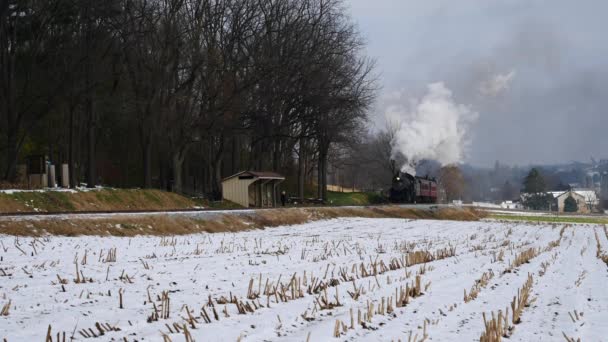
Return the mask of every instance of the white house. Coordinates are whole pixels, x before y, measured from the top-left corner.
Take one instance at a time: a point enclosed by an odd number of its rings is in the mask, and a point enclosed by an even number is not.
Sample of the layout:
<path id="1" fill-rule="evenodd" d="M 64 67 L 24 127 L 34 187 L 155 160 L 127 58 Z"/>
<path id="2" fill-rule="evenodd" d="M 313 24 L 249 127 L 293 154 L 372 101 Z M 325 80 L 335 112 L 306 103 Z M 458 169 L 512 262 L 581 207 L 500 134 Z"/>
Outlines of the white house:
<path id="1" fill-rule="evenodd" d="M 523 205 L 519 202 L 508 201 L 504 201 L 499 205 L 504 209 L 523 209 Z"/>

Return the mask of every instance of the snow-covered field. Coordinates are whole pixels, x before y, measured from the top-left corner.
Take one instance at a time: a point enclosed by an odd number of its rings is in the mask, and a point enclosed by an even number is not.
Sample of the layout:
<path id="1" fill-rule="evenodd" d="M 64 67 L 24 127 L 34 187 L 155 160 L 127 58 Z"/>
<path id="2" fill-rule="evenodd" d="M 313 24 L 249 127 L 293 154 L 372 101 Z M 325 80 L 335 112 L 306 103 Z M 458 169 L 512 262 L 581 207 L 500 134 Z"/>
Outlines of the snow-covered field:
<path id="1" fill-rule="evenodd" d="M 598 256 L 598 245 L 608 253 L 608 234 L 602 226 L 569 225 L 539 225 L 493 222 L 414 221 L 397 219 L 345 218 L 270 229 L 227 234 L 202 234 L 172 237 L 77 237 L 18 238 L 0 235 L 0 337 L 10 341 L 40 341 L 46 337 L 50 325 L 52 341 L 57 341 L 57 334 L 78 340 L 163 341 L 258 341 L 273 340 L 306 341 L 349 340 L 372 341 L 410 340 L 457 341 L 478 341 L 485 328 L 483 318 L 508 307 L 512 315 L 511 302 L 531 274 L 532 280 L 530 304 L 521 311 L 521 321 L 510 330 L 510 341 L 565 341 L 563 334 L 586 341 L 607 340 L 608 267 Z"/>

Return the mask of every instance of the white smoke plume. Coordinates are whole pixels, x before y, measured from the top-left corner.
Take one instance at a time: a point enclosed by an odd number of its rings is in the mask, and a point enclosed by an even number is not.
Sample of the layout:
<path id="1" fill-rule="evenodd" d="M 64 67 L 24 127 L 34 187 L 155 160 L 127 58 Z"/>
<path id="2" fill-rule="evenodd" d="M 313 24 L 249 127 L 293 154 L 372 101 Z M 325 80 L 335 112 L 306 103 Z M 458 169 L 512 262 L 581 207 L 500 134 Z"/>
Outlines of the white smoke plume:
<path id="1" fill-rule="evenodd" d="M 409 109 L 402 105 L 395 105 L 387 107 L 386 116 L 388 121 L 395 125 L 395 134 L 392 143 L 394 156 L 400 153 L 406 158 L 407 162 L 401 167 L 402 171 L 414 174 L 417 163 L 425 159 L 434 160 L 444 165 L 462 162 L 470 142 L 468 134 L 469 127 L 476 121 L 478 115 L 470 106 L 459 104 L 454 101 L 452 93 L 442 82 L 429 84 L 427 93 L 420 100 L 412 101 Z"/>
<path id="2" fill-rule="evenodd" d="M 511 70 L 510 72 L 503 74 L 494 74 L 490 79 L 482 81 L 479 87 L 479 93 L 483 96 L 491 97 L 495 97 L 504 91 L 508 89 L 511 82 L 515 76 L 515 70 Z"/>

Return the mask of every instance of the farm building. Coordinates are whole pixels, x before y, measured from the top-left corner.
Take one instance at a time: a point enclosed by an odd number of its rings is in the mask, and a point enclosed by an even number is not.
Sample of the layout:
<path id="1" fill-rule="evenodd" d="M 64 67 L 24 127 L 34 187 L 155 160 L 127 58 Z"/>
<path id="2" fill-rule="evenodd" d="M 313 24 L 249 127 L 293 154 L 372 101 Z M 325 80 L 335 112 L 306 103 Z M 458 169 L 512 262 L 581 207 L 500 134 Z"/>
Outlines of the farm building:
<path id="1" fill-rule="evenodd" d="M 238 204 L 244 207 L 275 207 L 277 203 L 277 186 L 286 178 L 274 172 L 242 171 L 238 173 L 223 179 L 222 184 L 222 194 L 224 199 Z"/>
<path id="2" fill-rule="evenodd" d="M 559 192 L 550 192 L 555 199 L 557 206 L 558 212 L 564 212 L 564 202 L 570 195 L 576 200 L 578 208 L 578 213 L 588 213 L 592 212 L 597 205 L 598 201 L 597 197 L 593 191 L 587 190 L 569 190 L 571 191 Z"/>

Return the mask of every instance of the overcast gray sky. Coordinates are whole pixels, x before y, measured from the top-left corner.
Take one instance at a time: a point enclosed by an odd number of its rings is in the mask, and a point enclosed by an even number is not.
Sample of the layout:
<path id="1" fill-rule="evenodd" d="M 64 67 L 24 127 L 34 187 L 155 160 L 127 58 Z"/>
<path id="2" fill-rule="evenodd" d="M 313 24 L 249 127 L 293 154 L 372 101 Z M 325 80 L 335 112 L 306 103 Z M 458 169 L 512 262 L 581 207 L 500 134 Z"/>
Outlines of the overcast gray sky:
<path id="1" fill-rule="evenodd" d="M 373 114 L 375 126 L 382 126 L 387 105 L 410 98 L 419 98 L 426 92 L 427 84 L 442 81 L 452 92 L 456 103 L 470 106 L 480 115 L 467 134 L 471 142 L 466 161 L 476 165 L 491 165 L 497 160 L 520 165 L 563 162 L 574 160 L 587 161 L 591 157 L 608 159 L 608 0 L 569 1 L 560 0 L 347 0 L 354 19 L 367 43 L 367 54 L 376 59 L 382 89 Z M 496 77 L 506 76 L 510 73 L 512 78 L 495 96 L 480 96 L 480 85 Z"/>

